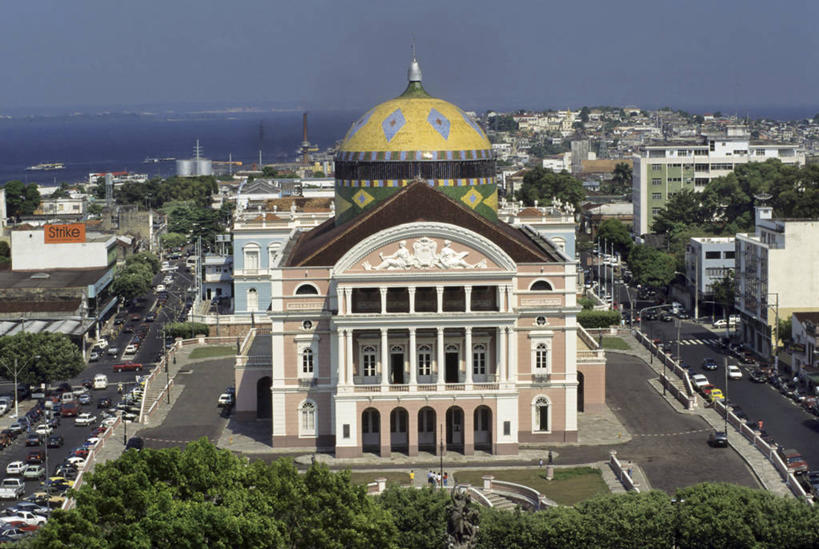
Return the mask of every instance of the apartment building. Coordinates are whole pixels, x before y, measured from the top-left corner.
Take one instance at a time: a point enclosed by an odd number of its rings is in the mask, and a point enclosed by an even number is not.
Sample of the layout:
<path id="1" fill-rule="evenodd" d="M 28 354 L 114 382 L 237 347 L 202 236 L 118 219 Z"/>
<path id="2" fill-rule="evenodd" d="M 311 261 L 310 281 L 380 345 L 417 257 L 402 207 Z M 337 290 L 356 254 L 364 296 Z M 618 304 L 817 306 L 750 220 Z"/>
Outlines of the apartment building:
<path id="1" fill-rule="evenodd" d="M 761 162 L 775 158 L 787 164 L 805 165 L 805 153 L 794 144 L 752 143 L 744 126 L 729 126 L 724 135 L 708 135 L 692 139 L 643 147 L 633 158 L 633 182 L 634 234 L 641 235 L 650 232 L 654 218 L 670 199 L 683 189 L 702 191 L 710 180 L 731 173 L 736 165 L 751 162 Z"/>

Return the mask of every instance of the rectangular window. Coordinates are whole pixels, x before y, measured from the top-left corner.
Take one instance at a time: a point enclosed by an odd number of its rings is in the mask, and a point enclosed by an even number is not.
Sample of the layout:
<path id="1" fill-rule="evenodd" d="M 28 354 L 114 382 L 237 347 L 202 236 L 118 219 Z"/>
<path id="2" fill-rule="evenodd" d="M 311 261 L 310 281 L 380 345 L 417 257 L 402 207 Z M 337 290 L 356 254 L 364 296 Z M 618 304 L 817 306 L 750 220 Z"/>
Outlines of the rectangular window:
<path id="1" fill-rule="evenodd" d="M 677 151 L 677 156 L 688 156 L 689 152 L 688 150 L 684 149 L 680 149 L 678 150 Z"/>
<path id="2" fill-rule="evenodd" d="M 671 166 L 669 167 L 674 168 L 681 168 L 682 165 L 679 163 L 673 163 L 669 165 Z"/>
<path id="3" fill-rule="evenodd" d="M 720 259 L 721 255 L 719 251 L 706 251 L 705 256 L 706 259 Z"/>
<path id="4" fill-rule="evenodd" d="M 349 439 L 350 437 L 350 425 L 348 424 L 343 424 L 343 438 L 345 439 Z"/>
<path id="5" fill-rule="evenodd" d="M 509 421 L 504 421 L 503 426 L 503 432 L 504 436 L 510 436 L 511 434 L 511 422 Z"/>
<path id="6" fill-rule="evenodd" d="M 302 351 L 302 372 L 306 374 L 312 374 L 314 369 L 313 360 L 313 350 L 307 348 Z"/>
<path id="7" fill-rule="evenodd" d="M 708 155 L 708 151 L 704 149 L 698 149 L 694 151 L 694 155 L 697 156 L 706 156 Z"/>
<path id="8" fill-rule="evenodd" d="M 656 215 L 655 216 L 660 212 L 661 208 L 654 207 L 656 208 L 652 208 L 651 211 L 652 215 Z"/>
<path id="9" fill-rule="evenodd" d="M 473 358 L 473 373 L 475 374 L 482 375 L 486 373 L 486 350 L 484 345 L 478 345 L 474 347 Z"/>
<path id="10" fill-rule="evenodd" d="M 661 200 L 662 198 L 662 193 L 652 193 L 652 195 L 651 195 L 653 200 Z"/>
<path id="11" fill-rule="evenodd" d="M 652 163 L 651 168 L 653 172 L 658 172 L 662 171 L 662 165 L 660 164 L 653 164 Z"/>
<path id="12" fill-rule="evenodd" d="M 725 251 L 723 257 L 726 259 L 735 259 L 735 251 Z"/>
<path id="13" fill-rule="evenodd" d="M 362 351 L 363 375 L 367 377 L 371 377 L 376 375 L 376 354 L 375 347 L 367 346 Z"/>
<path id="14" fill-rule="evenodd" d="M 652 185 L 661 185 L 662 183 L 662 179 L 660 178 L 652 178 Z"/>
<path id="15" fill-rule="evenodd" d="M 427 345 L 423 345 L 418 348 L 417 363 L 419 376 L 427 376 L 431 375 L 431 347 Z"/>
<path id="16" fill-rule="evenodd" d="M 649 158 L 663 158 L 666 156 L 666 152 L 663 148 L 662 150 L 649 150 L 648 152 Z"/>

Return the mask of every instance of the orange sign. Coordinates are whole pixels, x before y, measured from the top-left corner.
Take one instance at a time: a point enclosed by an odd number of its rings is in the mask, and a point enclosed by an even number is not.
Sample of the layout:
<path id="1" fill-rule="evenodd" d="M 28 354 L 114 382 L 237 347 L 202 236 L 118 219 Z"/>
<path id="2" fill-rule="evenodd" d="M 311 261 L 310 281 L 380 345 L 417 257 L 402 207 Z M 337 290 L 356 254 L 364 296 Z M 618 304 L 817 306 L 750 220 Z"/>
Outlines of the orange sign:
<path id="1" fill-rule="evenodd" d="M 82 223 L 76 224 L 48 225 L 44 225 L 44 240 L 46 244 L 59 243 L 84 243 L 86 240 L 86 226 Z"/>

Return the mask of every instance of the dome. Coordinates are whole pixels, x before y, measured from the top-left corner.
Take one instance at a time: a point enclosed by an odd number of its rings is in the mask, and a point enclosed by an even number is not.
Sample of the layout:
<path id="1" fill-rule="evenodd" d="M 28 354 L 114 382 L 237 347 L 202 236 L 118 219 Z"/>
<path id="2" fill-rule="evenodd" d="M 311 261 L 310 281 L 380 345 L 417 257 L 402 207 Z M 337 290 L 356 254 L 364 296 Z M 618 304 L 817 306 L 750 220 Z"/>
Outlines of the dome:
<path id="1" fill-rule="evenodd" d="M 336 223 L 340 224 L 383 201 L 415 179 L 423 180 L 452 198 L 460 200 L 478 213 L 493 219 L 497 219 L 497 190 L 495 182 L 495 165 L 491 146 L 482 128 L 461 109 L 449 102 L 429 96 L 421 84 L 421 69 L 414 57 L 408 72 L 409 83 L 404 93 L 371 109 L 352 124 L 339 148 L 335 158 L 336 178 Z"/>

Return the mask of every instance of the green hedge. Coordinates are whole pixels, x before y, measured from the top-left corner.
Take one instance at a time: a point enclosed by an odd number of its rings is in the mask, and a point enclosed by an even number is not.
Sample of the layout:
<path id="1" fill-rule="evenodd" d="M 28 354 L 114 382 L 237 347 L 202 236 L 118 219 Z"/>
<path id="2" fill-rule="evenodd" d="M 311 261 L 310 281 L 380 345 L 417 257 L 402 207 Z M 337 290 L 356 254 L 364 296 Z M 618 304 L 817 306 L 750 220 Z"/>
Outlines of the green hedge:
<path id="1" fill-rule="evenodd" d="M 619 311 L 613 311 L 607 310 L 603 311 L 589 310 L 582 310 L 577 316 L 579 324 L 585 328 L 603 328 L 615 325 L 619 325 L 621 320 L 621 315 Z"/>
<path id="2" fill-rule="evenodd" d="M 180 337 L 184 339 L 189 339 L 199 335 L 209 335 L 209 329 L 208 324 L 192 322 L 178 322 L 176 323 L 170 323 L 166 325 L 166 332 L 174 338 Z"/>

